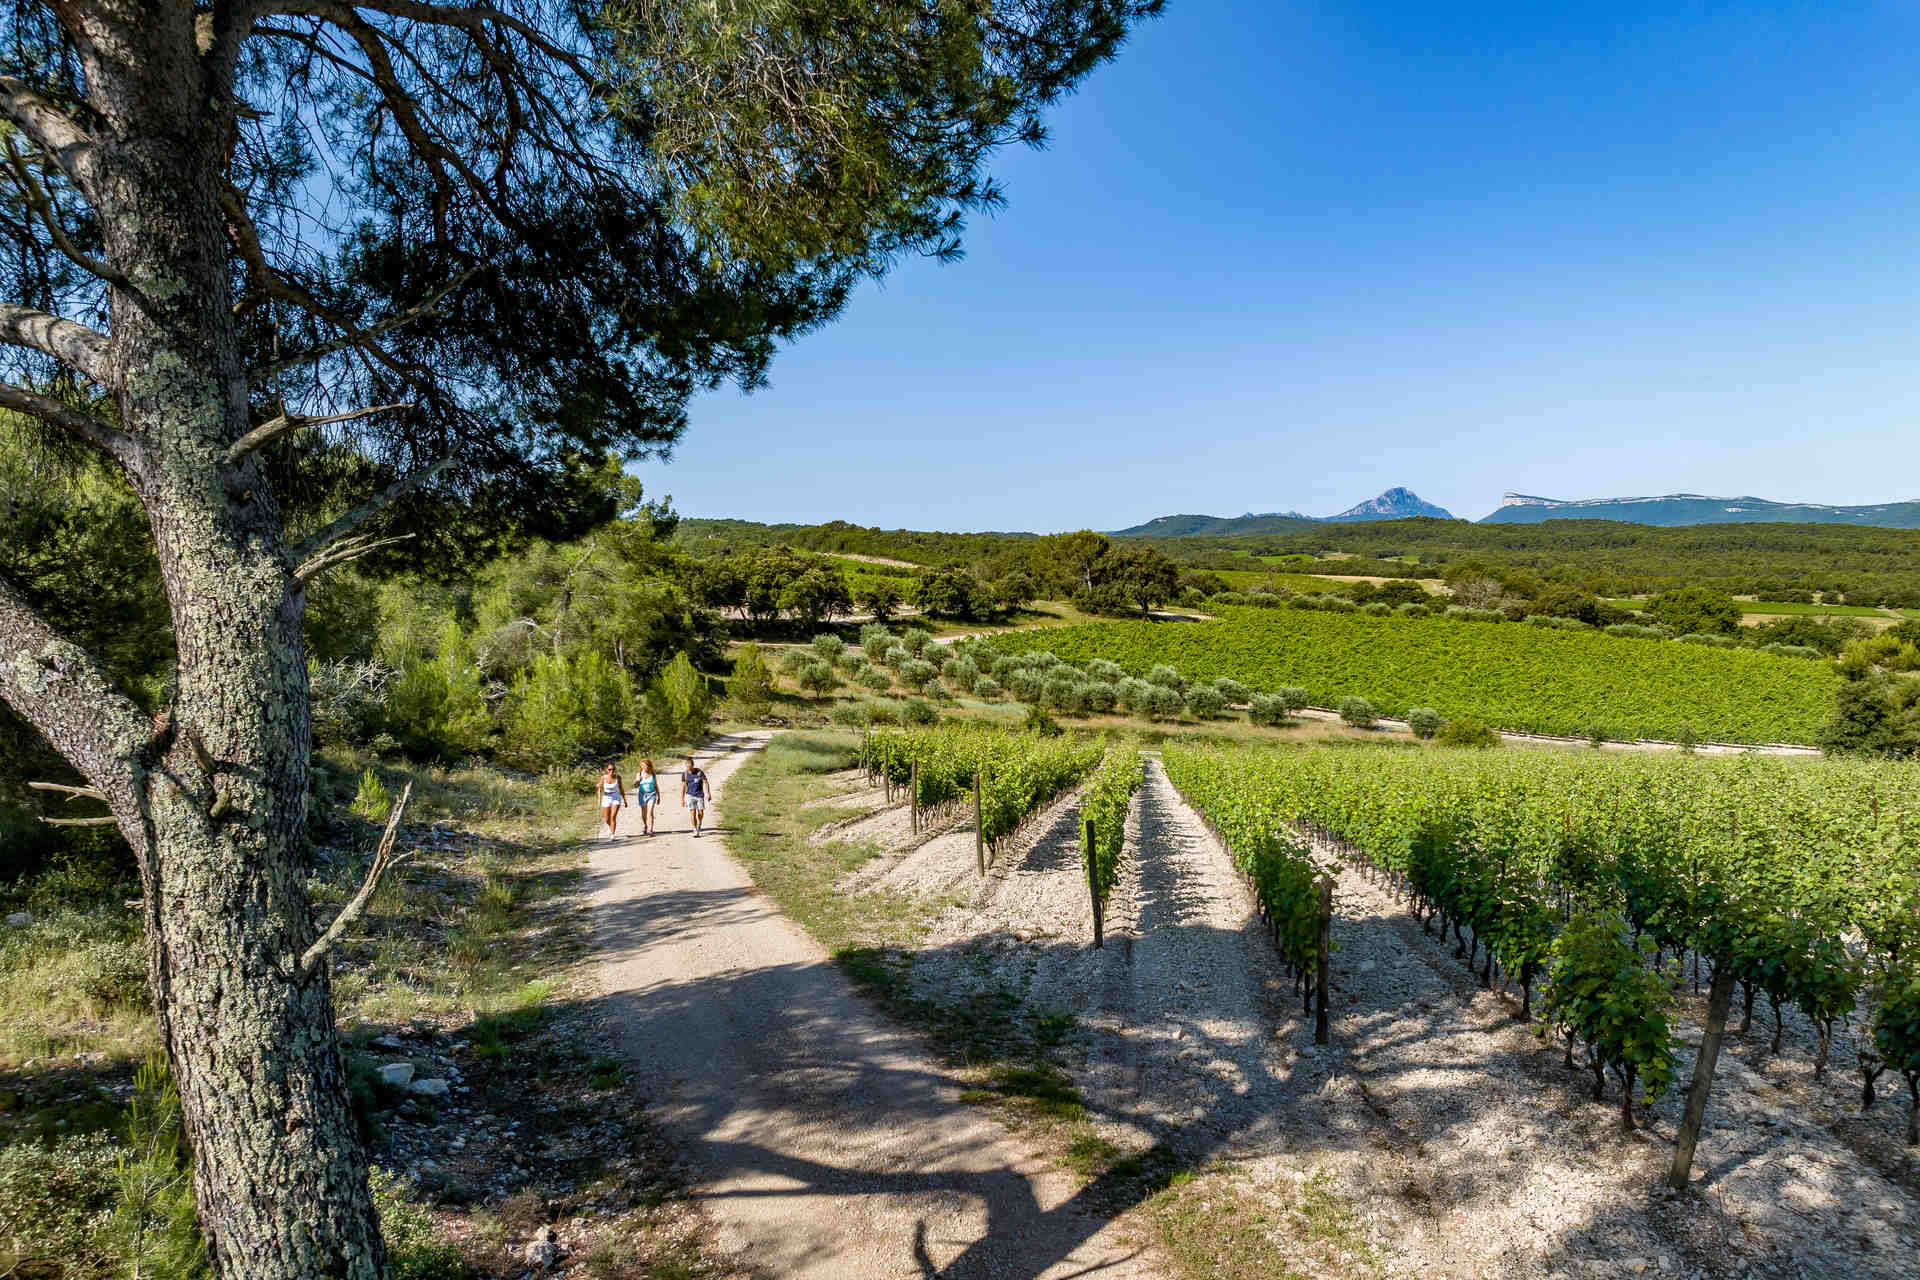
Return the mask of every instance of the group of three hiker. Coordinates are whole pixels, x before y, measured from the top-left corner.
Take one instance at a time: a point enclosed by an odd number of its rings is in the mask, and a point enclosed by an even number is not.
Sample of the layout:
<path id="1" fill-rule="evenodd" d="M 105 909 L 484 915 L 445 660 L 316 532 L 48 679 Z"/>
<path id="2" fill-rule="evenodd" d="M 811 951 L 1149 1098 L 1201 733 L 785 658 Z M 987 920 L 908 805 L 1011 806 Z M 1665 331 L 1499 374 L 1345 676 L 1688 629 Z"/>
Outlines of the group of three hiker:
<path id="1" fill-rule="evenodd" d="M 706 807 L 712 796 L 712 787 L 707 775 L 690 755 L 681 776 L 683 807 L 690 811 L 693 835 L 700 836 Z M 655 813 L 660 800 L 660 784 L 650 759 L 642 759 L 634 781 L 634 802 L 640 811 L 644 835 L 654 835 Z M 629 802 L 614 763 L 607 763 L 599 780 L 605 839 L 617 836 L 617 822 L 620 811 Z"/>

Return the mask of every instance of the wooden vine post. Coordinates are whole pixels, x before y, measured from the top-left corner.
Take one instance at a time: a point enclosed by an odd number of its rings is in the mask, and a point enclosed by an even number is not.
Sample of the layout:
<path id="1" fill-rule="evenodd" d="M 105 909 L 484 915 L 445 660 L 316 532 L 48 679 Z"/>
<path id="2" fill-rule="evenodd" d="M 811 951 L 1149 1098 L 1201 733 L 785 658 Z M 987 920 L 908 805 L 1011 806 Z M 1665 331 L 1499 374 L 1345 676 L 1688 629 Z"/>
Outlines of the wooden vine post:
<path id="1" fill-rule="evenodd" d="M 911 831 L 917 835 L 920 825 L 920 819 L 917 781 L 918 777 L 918 764 L 917 758 L 910 763 L 910 777 L 909 781 L 911 814 Z"/>
<path id="2" fill-rule="evenodd" d="M 976 858 L 979 875 L 984 876 L 986 869 L 986 858 L 983 828 L 983 811 L 981 770 L 976 766 L 973 779 L 974 825 L 976 840 Z"/>
<path id="3" fill-rule="evenodd" d="M 1098 881 L 1095 825 L 1091 818 L 1086 818 L 1083 825 L 1087 879 L 1090 893 L 1095 948 L 1103 948 L 1103 912 Z"/>
<path id="4" fill-rule="evenodd" d="M 1693 1078 L 1676 1141 L 1673 1162 L 1666 1181 L 1667 1186 L 1675 1190 L 1685 1190 L 1688 1186 L 1695 1147 L 1702 1126 L 1733 993 L 1735 979 L 1732 965 L 1724 962 L 1715 965 L 1710 987 L 1708 1012 Z"/>
<path id="5" fill-rule="evenodd" d="M 1322 876 L 1319 888 L 1319 912 L 1316 954 L 1316 971 L 1315 976 L 1316 996 L 1314 1041 L 1316 1045 L 1327 1045 L 1330 1039 L 1329 1003 L 1331 931 L 1333 884 L 1331 877 Z"/>

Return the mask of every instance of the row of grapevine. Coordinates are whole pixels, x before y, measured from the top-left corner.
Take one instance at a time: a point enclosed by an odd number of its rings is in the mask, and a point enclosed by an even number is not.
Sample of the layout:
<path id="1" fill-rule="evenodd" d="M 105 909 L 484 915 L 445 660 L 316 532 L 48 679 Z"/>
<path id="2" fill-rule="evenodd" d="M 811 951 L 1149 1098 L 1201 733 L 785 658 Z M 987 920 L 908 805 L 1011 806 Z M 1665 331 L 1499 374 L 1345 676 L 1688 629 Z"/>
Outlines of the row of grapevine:
<path id="1" fill-rule="evenodd" d="M 1164 750 L 1164 767 L 1173 786 L 1197 810 L 1216 838 L 1229 850 L 1236 865 L 1249 882 L 1273 940 L 1306 1003 L 1312 1000 L 1321 944 L 1320 867 L 1315 864 L 1307 841 L 1290 823 L 1275 821 L 1258 788 L 1221 762 L 1239 758 L 1239 753 L 1170 746 Z"/>
<path id="2" fill-rule="evenodd" d="M 1613 738 L 1676 738 L 1690 731 L 1708 739 L 1733 742 L 1810 742 L 1831 713 L 1839 676 L 1833 665 L 1753 651 L 1649 643 L 1597 633 L 1515 626 L 1470 626 L 1435 618 L 1383 619 L 1362 615 L 1227 607 L 1212 621 L 1182 623 L 1115 621 L 1010 633 L 991 638 L 992 648 L 1005 655 L 1044 650 L 1080 668 L 1106 662 L 1134 677 L 1166 664 L 1189 682 L 1206 683 L 1225 677 L 1261 693 L 1299 687 L 1316 706 L 1335 706 L 1343 696 L 1365 696 L 1384 714 L 1401 715 L 1417 705 L 1435 708 L 1449 719 L 1472 717 L 1511 730 L 1581 736 L 1597 727 Z"/>
<path id="3" fill-rule="evenodd" d="M 1126 819 L 1134 795 L 1143 780 L 1143 760 L 1138 750 L 1130 745 L 1110 748 L 1105 759 L 1089 780 L 1082 802 L 1081 812 L 1083 824 L 1091 824 L 1093 848 L 1090 852 L 1094 891 L 1103 904 L 1118 876 L 1119 857 L 1124 845 Z"/>
<path id="4" fill-rule="evenodd" d="M 864 739 L 859 761 L 873 779 L 885 779 L 895 786 L 913 784 L 922 814 L 938 820 L 944 808 L 971 802 L 977 777 L 981 799 L 981 835 L 993 849 L 1020 829 L 1024 822 L 1099 766 L 1107 751 L 1103 740 L 1071 736 L 1046 737 L 986 727 L 947 725 L 933 728 L 874 731 Z"/>
<path id="5" fill-rule="evenodd" d="M 1520 983 L 1529 1015 L 1535 983 L 1545 977 L 1548 1025 L 1586 1042 L 1597 1085 L 1611 1068 L 1631 1096 L 1657 1096 L 1672 1073 L 1668 992 L 1690 956 L 1697 987 L 1701 960 L 1743 992 L 1743 1034 L 1760 996 L 1769 1002 L 1778 1052 L 1783 1008 L 1796 1005 L 1816 1028 L 1816 1075 L 1824 1072 L 1835 1021 L 1852 1015 L 1864 990 L 1872 992 L 1871 1051 L 1863 1054 L 1870 1101 L 1872 1078 L 1887 1069 L 1905 1076 L 1913 1102 L 1908 1137 L 1920 1140 L 1920 803 L 1905 765 L 1832 761 L 1728 760 L 1321 749 L 1229 752 L 1168 748 L 1168 769 L 1221 797 L 1212 804 L 1234 815 L 1227 842 L 1292 839 L 1261 834 L 1316 827 L 1408 901 L 1425 927 L 1451 931 L 1460 954 L 1490 984 L 1496 973 Z"/>

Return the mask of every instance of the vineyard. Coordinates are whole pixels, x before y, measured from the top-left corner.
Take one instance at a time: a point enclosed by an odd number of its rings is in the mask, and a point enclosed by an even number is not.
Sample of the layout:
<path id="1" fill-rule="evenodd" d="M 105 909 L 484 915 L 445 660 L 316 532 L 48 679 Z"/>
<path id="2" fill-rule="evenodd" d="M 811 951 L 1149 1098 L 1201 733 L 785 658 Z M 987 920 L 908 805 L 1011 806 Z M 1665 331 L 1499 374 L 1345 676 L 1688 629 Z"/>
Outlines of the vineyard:
<path id="1" fill-rule="evenodd" d="M 1881 1074 L 1904 1078 L 1909 1098 L 1907 1140 L 1920 1142 L 1920 804 L 1902 765 L 1857 763 L 1411 752 L 1327 748 L 1229 751 L 1168 746 L 1168 776 L 1208 818 L 1251 879 L 1291 961 L 1297 957 L 1304 890 L 1313 876 L 1307 838 L 1319 834 L 1406 901 L 1428 931 L 1437 923 L 1487 987 L 1497 980 L 1521 989 L 1522 1017 L 1540 1016 L 1539 1034 L 1565 1037 L 1568 1066 L 1581 1045 L 1599 1097 L 1610 1073 L 1620 1084 L 1623 1122 L 1632 1128 L 1634 1101 L 1660 1097 L 1674 1073 L 1673 993 L 1706 964 L 1715 988 L 1707 1032 L 1713 1044 L 1737 987 L 1743 1034 L 1764 998 L 1779 1053 L 1786 1008 L 1798 1008 L 1816 1029 L 1815 1076 L 1824 1074 L 1836 1023 L 1861 1016 L 1862 1103 L 1871 1107 Z M 1688 1110 L 1696 1127 L 1711 1074 L 1710 1053 Z"/>
<path id="2" fill-rule="evenodd" d="M 1025 822 L 1100 766 L 1108 753 L 1104 740 L 1070 736 L 1044 737 L 992 728 L 950 725 L 937 728 L 875 731 L 863 740 L 858 762 L 876 782 L 884 780 L 889 787 L 909 788 L 920 812 L 937 822 L 958 806 L 972 803 L 977 780 L 981 810 L 981 836 L 993 850 L 1021 829 Z"/>
<path id="3" fill-rule="evenodd" d="M 1117 746 L 1108 751 L 1105 759 L 1089 781 L 1082 805 L 1082 819 L 1091 827 L 1093 848 L 1089 851 L 1094 890 L 1103 903 L 1117 879 L 1120 856 L 1124 843 L 1126 818 L 1134 795 L 1142 783 L 1143 761 L 1138 750 L 1130 746 Z"/>
<path id="4" fill-rule="evenodd" d="M 1733 742 L 1809 742 L 1830 714 L 1839 677 L 1831 665 L 1751 651 L 1650 642 L 1595 633 L 1509 625 L 1478 625 L 1437 618 L 1380 618 L 1360 614 L 1228 607 L 1215 621 L 1175 624 L 1135 621 L 1090 624 L 995 636 L 991 645 L 1005 654 L 1046 650 L 1077 666 L 1104 658 L 1137 675 L 1165 663 L 1193 682 L 1230 678 L 1258 691 L 1302 687 L 1315 705 L 1330 706 L 1345 696 L 1362 695 L 1383 713 L 1398 715 L 1415 706 L 1434 707 L 1449 718 L 1474 717 L 1513 731 L 1581 735 L 1597 728 L 1615 738 L 1676 738 L 1691 732 L 1704 738 Z"/>

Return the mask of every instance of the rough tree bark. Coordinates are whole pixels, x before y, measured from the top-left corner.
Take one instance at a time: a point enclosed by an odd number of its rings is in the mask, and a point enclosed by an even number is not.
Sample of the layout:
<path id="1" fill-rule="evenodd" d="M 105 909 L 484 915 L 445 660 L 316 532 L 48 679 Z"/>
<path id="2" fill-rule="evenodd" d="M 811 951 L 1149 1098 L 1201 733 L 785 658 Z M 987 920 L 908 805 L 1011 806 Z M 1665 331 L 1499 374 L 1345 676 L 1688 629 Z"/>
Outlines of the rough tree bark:
<path id="1" fill-rule="evenodd" d="M 101 118 L 69 156 L 98 213 L 108 256 L 124 283 L 111 291 L 111 367 L 105 371 L 126 437 L 111 442 L 151 521 L 178 648 L 177 691 L 168 723 L 151 725 L 78 650 L 59 641 L 19 595 L 0 584 L 0 638 L 11 658 L 0 672 L 0 692 L 102 791 L 140 863 L 152 992 L 195 1159 L 196 1200 L 217 1276 L 255 1280 L 382 1277 L 389 1271 L 347 1094 L 326 965 L 304 973 L 299 958 L 316 937 L 299 855 L 310 762 L 301 592 L 283 535 L 280 512 L 254 456 L 229 465 L 227 450 L 249 428 L 245 366 L 233 323 L 220 190 L 228 138 L 208 94 L 191 5 L 98 5 L 80 15 L 78 36 L 91 99 Z"/>

